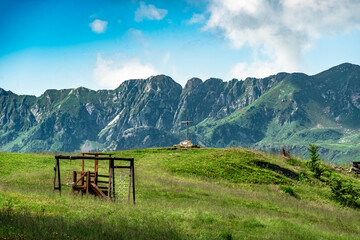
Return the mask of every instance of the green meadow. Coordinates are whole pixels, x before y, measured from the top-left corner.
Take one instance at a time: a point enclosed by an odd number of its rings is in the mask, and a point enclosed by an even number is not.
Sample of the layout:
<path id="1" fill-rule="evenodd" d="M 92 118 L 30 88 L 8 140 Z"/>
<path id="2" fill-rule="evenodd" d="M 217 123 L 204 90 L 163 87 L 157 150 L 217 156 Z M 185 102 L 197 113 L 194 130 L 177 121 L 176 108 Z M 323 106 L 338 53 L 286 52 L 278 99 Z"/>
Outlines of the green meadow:
<path id="1" fill-rule="evenodd" d="M 333 178 L 352 184 L 354 191 L 359 191 L 360 185 L 359 178 L 353 174 L 344 172 L 340 173 L 334 170 L 333 166 L 322 163 L 323 173 L 319 180 L 305 165 L 306 160 L 292 158 L 239 148 L 219 149 L 189 149 L 175 150 L 169 148 L 116 151 L 114 157 L 135 157 L 136 205 L 129 204 L 125 201 L 110 201 L 88 196 L 71 195 L 71 187 L 66 186 L 66 181 L 71 178 L 72 170 L 81 170 L 81 161 L 61 160 L 62 194 L 52 192 L 53 169 L 55 161 L 53 153 L 34 154 L 0 153 L 0 239 L 299 239 L 360 239 L 360 200 L 355 198 L 355 206 L 348 207 L 336 200 L 330 186 Z M 100 171 L 107 172 L 106 163 L 101 163 Z M 93 164 L 89 163 L 85 167 L 92 170 Z"/>

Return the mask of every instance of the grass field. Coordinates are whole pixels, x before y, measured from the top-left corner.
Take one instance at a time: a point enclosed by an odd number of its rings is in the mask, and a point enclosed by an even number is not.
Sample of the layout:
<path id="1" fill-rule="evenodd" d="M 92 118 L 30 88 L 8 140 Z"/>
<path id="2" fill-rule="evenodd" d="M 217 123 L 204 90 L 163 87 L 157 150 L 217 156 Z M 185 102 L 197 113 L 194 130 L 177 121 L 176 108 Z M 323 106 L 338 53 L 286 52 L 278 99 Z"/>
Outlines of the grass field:
<path id="1" fill-rule="evenodd" d="M 325 173 L 320 180 L 313 177 L 312 173 L 306 168 L 304 160 L 294 158 L 286 159 L 280 156 L 237 148 L 229 149 L 192 149 L 186 150 L 154 149 L 132 150 L 116 152 L 114 156 L 135 158 L 135 167 L 137 199 L 135 206 L 121 201 L 113 202 L 87 197 L 74 196 L 70 194 L 71 189 L 64 184 L 70 178 L 72 170 L 80 170 L 80 162 L 61 161 L 63 189 L 61 196 L 51 191 L 54 162 L 54 154 L 32 154 L 0 153 L 0 239 L 360 239 L 360 209 L 342 206 L 334 200 L 329 185 L 330 178 L 336 177 L 350 182 L 358 189 L 360 182 L 354 175 L 338 173 L 329 166 L 325 166 Z M 106 171 L 106 166 L 100 166 Z"/>

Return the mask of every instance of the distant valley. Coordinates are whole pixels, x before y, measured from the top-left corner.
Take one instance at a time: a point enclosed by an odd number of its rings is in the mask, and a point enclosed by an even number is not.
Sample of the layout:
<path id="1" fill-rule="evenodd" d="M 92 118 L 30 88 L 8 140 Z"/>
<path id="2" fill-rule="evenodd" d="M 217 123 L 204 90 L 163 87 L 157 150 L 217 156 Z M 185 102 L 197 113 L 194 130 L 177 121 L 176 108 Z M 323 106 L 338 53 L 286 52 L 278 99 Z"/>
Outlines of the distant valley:
<path id="1" fill-rule="evenodd" d="M 189 127 L 190 141 L 205 147 L 245 147 L 274 152 L 279 152 L 282 147 L 289 149 L 291 154 L 306 158 L 308 154 L 307 148 L 309 143 L 316 143 L 320 148 L 320 157 L 330 162 L 342 163 L 360 159 L 360 66 L 346 63 L 312 76 L 301 73 L 281 73 L 261 79 L 251 78 L 241 81 L 235 79 L 225 82 L 220 79 L 211 78 L 205 81 L 197 78 L 190 79 L 183 88 L 170 77 L 163 75 L 154 76 L 147 79 L 127 80 L 116 89 L 95 91 L 82 87 L 74 89 L 48 90 L 39 97 L 24 95 L 18 95 L 0 88 L 0 151 L 13 152 L 39 152 L 43 151 L 60 152 L 93 151 L 108 151 L 139 148 L 171 146 L 185 139 L 185 125 L 180 122 L 188 117 L 193 122 Z"/>

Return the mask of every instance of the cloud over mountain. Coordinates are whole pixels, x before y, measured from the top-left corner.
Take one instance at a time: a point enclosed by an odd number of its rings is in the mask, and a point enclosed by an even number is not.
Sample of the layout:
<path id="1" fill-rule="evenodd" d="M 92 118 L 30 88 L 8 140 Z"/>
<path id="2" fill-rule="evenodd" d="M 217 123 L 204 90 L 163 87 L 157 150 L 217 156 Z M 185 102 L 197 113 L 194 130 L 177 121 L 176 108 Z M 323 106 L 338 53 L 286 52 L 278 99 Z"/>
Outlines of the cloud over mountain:
<path id="1" fill-rule="evenodd" d="M 130 79 L 140 79 L 148 77 L 157 74 L 157 71 L 149 64 L 142 64 L 139 59 L 131 59 L 127 61 L 121 62 L 120 63 L 116 62 L 112 59 L 108 58 L 108 59 L 102 57 L 99 52 L 97 56 L 97 61 L 93 72 L 95 80 L 98 81 L 99 85 L 106 87 L 113 88 L 117 87 L 124 81 Z"/>
<path id="2" fill-rule="evenodd" d="M 234 67 L 233 72 L 239 72 L 240 69 L 245 75 L 267 76 L 270 68 L 273 72 L 281 71 L 296 71 L 301 63 L 303 50 L 315 39 L 334 34 L 355 30 L 360 28 L 360 2 L 357 0 L 346 0 L 342 1 L 332 0 L 258 0 L 248 1 L 226 0 L 210 0 L 208 10 L 210 16 L 206 24 L 205 29 L 219 33 L 229 40 L 235 48 L 248 47 L 252 48 L 253 52 L 253 62 L 249 64 L 239 63 Z M 259 66 L 267 66 L 262 71 Z"/>

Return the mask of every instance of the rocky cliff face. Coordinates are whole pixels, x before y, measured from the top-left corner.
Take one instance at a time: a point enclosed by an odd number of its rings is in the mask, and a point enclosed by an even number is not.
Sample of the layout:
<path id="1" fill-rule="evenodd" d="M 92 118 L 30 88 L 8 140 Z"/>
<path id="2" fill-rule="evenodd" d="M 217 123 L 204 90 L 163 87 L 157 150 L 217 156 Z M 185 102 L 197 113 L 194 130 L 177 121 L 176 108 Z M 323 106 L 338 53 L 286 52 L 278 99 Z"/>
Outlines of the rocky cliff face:
<path id="1" fill-rule="evenodd" d="M 220 79 L 211 78 L 205 81 L 197 78 L 190 79 L 183 88 L 170 77 L 162 75 L 151 77 L 147 79 L 130 80 L 123 83 L 116 89 L 95 91 L 84 88 L 57 90 L 48 90 L 39 97 L 18 95 L 0 88 L 0 150 L 5 151 L 33 152 L 38 151 L 71 152 L 83 149 L 95 151 L 164 146 L 169 146 L 183 140 L 185 124 L 180 123 L 188 116 L 193 122 L 190 129 L 190 135 L 193 142 L 197 144 L 216 147 L 243 146 L 275 151 L 284 146 L 305 157 L 307 143 L 316 143 L 322 146 L 323 153 L 333 159 L 341 155 L 355 157 L 357 153 L 355 146 L 360 138 L 360 67 L 352 64 L 343 64 L 313 76 L 297 73 L 292 74 L 282 73 L 261 79 L 249 78 L 243 81 L 235 79 L 225 82 Z M 348 152 L 342 150 L 345 145 Z"/>

